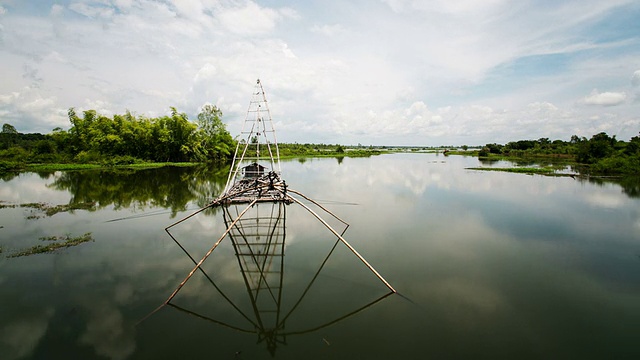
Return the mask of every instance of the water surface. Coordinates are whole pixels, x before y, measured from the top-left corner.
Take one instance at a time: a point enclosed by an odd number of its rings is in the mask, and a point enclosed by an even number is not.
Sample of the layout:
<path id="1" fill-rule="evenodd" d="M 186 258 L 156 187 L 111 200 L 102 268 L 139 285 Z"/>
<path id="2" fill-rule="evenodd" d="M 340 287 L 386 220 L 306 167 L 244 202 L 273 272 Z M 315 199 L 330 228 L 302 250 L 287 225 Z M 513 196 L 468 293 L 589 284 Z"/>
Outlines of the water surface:
<path id="1" fill-rule="evenodd" d="M 226 169 L 169 168 L 134 171 L 89 171 L 46 174 L 24 173 L 0 183 L 0 245 L 3 251 L 0 261 L 0 350 L 3 359 L 142 359 L 211 357 L 233 359 L 278 358 L 282 359 L 317 358 L 371 359 L 386 358 L 564 358 L 638 358 L 637 332 L 640 321 L 640 203 L 637 185 L 493 172 L 465 170 L 482 164 L 475 158 L 429 154 L 398 154 L 364 158 L 292 160 L 282 163 L 283 176 L 290 188 L 303 192 L 350 224 L 344 237 L 399 293 L 388 296 L 386 287 L 349 250 L 298 204 L 281 207 L 265 204 L 251 210 L 252 219 L 268 215 L 279 221 L 278 236 L 284 241 L 282 263 L 274 261 L 269 274 L 276 274 L 271 300 L 254 302 L 230 240 L 226 237 L 171 303 L 149 316 L 172 293 L 194 267 L 193 262 L 163 229 L 198 209 L 219 193 L 226 180 Z M 174 236 L 192 257 L 199 261 L 226 229 L 222 210 L 204 212 L 171 229 Z M 46 254 L 6 258 L 17 251 L 42 243 L 41 236 L 77 236 L 90 232 L 94 241 Z M 86 204 L 85 208 L 48 215 L 37 208 L 19 205 L 40 202 L 52 205 Z M 344 226 L 324 214 L 330 224 L 341 231 Z M 264 306 L 275 305 L 270 315 L 264 315 Z"/>

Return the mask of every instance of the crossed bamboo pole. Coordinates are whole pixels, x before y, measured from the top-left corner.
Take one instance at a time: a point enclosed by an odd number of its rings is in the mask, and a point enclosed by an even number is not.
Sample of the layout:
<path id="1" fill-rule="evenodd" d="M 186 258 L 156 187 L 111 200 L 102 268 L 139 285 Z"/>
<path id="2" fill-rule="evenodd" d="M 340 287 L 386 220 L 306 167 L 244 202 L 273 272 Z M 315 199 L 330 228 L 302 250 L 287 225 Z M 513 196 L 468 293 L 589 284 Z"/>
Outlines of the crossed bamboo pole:
<path id="1" fill-rule="evenodd" d="M 158 308 L 148 315 L 145 319 L 169 303 L 189 280 L 198 270 L 204 272 L 201 267 L 206 260 L 248 210 L 261 200 L 259 197 L 255 197 L 239 215 L 228 226 L 224 232 L 207 252 L 199 262 L 195 261 L 182 245 L 174 238 L 169 229 L 183 222 L 209 208 L 220 206 L 248 191 L 256 191 L 265 189 L 274 190 L 278 190 L 282 196 L 280 201 L 288 201 L 297 203 L 310 213 L 318 220 L 342 242 L 392 293 L 398 293 L 383 276 L 375 270 L 375 269 L 346 239 L 342 236 L 347 229 L 349 224 L 340 218 L 317 202 L 298 191 L 289 188 L 282 182 L 275 183 L 271 182 L 256 182 L 255 186 L 241 190 L 231 191 L 224 194 L 204 207 L 165 228 L 165 230 L 178 245 L 191 259 L 195 264 L 195 266 L 166 300 Z M 312 203 L 342 223 L 346 225 L 342 233 L 339 233 L 320 216 L 313 210 L 295 197 L 288 193 L 293 193 Z"/>

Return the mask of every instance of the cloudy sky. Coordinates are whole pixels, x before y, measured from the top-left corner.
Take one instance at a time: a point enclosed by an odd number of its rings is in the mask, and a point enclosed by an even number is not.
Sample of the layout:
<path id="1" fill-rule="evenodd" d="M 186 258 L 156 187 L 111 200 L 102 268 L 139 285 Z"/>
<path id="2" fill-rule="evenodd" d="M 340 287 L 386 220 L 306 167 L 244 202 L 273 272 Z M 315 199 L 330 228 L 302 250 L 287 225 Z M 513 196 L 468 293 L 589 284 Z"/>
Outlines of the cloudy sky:
<path id="1" fill-rule="evenodd" d="M 640 133 L 640 3 L 636 0 L 365 0 L 283 1 L 279 0 L 0 0 L 0 123 L 11 123 L 21 132 L 49 132 L 56 127 L 68 128 L 67 108 L 92 109 L 109 116 L 130 111 L 136 115 L 153 116 L 168 114 L 172 105 L 194 120 L 202 104 L 212 103 L 220 107 L 232 136 L 239 133 L 257 77 L 265 88 L 280 141 L 377 145 L 474 145 L 544 137 L 567 140 L 574 134 L 587 137 L 603 131 L 624 141 Z"/>

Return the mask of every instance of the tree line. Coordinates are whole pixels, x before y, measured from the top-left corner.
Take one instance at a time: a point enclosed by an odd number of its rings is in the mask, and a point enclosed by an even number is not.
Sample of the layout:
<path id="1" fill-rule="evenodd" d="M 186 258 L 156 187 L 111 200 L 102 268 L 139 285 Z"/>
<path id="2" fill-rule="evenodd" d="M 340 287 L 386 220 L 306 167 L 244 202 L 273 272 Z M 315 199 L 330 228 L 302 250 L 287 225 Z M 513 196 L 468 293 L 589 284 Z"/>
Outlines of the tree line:
<path id="1" fill-rule="evenodd" d="M 71 126 L 67 131 L 57 127 L 49 134 L 23 134 L 16 131 L 15 127 L 9 124 L 4 124 L 0 136 L 0 162 L 4 162 L 4 167 L 27 163 L 90 163 L 119 165 L 143 161 L 160 162 L 198 162 L 225 161 L 231 157 L 236 143 L 222 121 L 222 111 L 215 106 L 206 105 L 198 115 L 196 123 L 190 121 L 185 113 L 178 112 L 173 106 L 170 115 L 152 118 L 143 116 L 135 116 L 129 112 L 111 117 L 98 114 L 95 110 L 86 110 L 79 115 L 73 107 L 68 110 L 68 116 Z"/>
<path id="2" fill-rule="evenodd" d="M 573 135 L 569 141 L 557 140 L 551 141 L 547 138 L 541 138 L 537 140 L 523 140 L 511 142 L 504 145 L 494 143 L 485 145 L 478 153 L 479 158 L 494 155 L 517 157 L 538 156 L 554 156 L 565 157 L 587 166 L 589 171 L 595 174 L 610 175 L 640 175 L 640 136 L 634 136 L 627 142 L 616 139 L 615 135 L 611 136 L 603 131 L 589 138 Z"/>
<path id="3" fill-rule="evenodd" d="M 94 110 L 86 110 L 79 115 L 73 107 L 68 110 L 68 116 L 71 126 L 67 131 L 57 127 L 49 134 L 21 134 L 11 124 L 4 124 L 0 133 L 0 172 L 22 168 L 24 164 L 37 163 L 71 163 L 111 165 L 124 165 L 140 162 L 228 162 L 232 157 L 237 143 L 228 132 L 222 120 L 222 111 L 215 106 L 206 104 L 198 115 L 196 122 L 190 121 L 185 113 L 180 113 L 172 106 L 170 115 L 152 118 L 143 116 L 135 116 L 128 111 L 124 114 L 110 117 L 99 114 Z M 503 145 L 495 143 L 487 144 L 476 153 L 479 157 L 496 156 L 524 157 L 533 156 L 557 156 L 586 165 L 591 173 L 609 175 L 640 175 L 640 136 L 633 137 L 627 142 L 618 140 L 602 131 L 590 138 L 574 136 L 568 141 L 547 139 L 513 141 Z M 296 144 L 279 144 L 280 156 L 367 156 L 380 153 L 371 149 L 351 149 L 347 152 L 340 144 Z"/>

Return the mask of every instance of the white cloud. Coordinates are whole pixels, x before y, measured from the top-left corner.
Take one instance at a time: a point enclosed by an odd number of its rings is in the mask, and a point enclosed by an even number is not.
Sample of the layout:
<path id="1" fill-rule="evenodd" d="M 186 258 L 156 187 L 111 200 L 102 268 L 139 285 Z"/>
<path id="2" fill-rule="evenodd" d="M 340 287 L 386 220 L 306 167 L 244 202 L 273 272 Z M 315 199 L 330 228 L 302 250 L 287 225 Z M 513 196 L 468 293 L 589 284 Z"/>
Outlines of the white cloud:
<path id="1" fill-rule="evenodd" d="M 626 93 L 622 92 L 606 92 L 600 93 L 594 89 L 590 95 L 584 98 L 583 102 L 588 105 L 611 106 L 619 105 L 623 103 L 627 97 Z"/>
<path id="2" fill-rule="evenodd" d="M 312 26 L 310 30 L 315 33 L 321 34 L 325 36 L 335 36 L 340 34 L 344 32 L 345 30 L 343 26 L 339 24 L 328 25 L 326 24 L 324 25 L 316 25 Z"/>
<path id="3" fill-rule="evenodd" d="M 232 8 L 222 12 L 217 16 L 224 27 L 233 33 L 245 35 L 258 35 L 268 33 L 273 31 L 278 21 L 282 18 L 282 14 L 276 10 L 268 8 L 264 8 L 253 2 L 249 2 L 243 7 Z"/>
<path id="4" fill-rule="evenodd" d="M 613 9 L 625 9 L 630 0 L 564 2 L 544 7 L 529 2 L 516 7 L 503 1 L 419 2 L 408 0 L 388 0 L 360 8 L 348 3 L 318 5 L 283 1 L 276 8 L 261 1 L 170 0 L 161 2 L 142 0 L 88 0 L 67 5 L 53 5 L 47 15 L 17 15 L 13 8 L 2 17 L 0 60 L 6 70 L 0 86 L 0 114 L 19 129 L 45 132 L 56 126 L 68 125 L 64 109 L 94 104 L 112 113 L 132 112 L 148 115 L 163 113 L 172 105 L 193 117 L 204 102 L 220 105 L 231 132 L 238 131 L 256 77 L 263 79 L 281 141 L 362 143 L 427 144 L 511 141 L 532 132 L 553 131 L 539 136 L 568 138 L 571 134 L 597 128 L 614 128 L 612 122 L 627 123 L 637 118 L 638 90 L 629 88 L 629 73 L 633 87 L 640 84 L 634 38 L 596 42 L 597 33 L 585 32 L 605 19 L 616 25 Z M 584 89 L 605 87 L 617 90 L 584 96 Z M 605 117 L 599 106 L 579 106 L 587 104 L 611 105 Z M 593 119 L 582 125 L 579 119 Z"/>
<path id="5" fill-rule="evenodd" d="M 69 5 L 69 9 L 70 9 L 80 14 L 90 18 L 103 18 L 107 19 L 112 17 L 114 15 L 114 11 L 111 7 L 96 6 L 92 6 L 88 4 L 84 3 L 80 3 L 76 2 Z M 52 6 L 52 14 L 55 9 L 56 5 Z"/>
<path id="6" fill-rule="evenodd" d="M 635 86 L 640 86 L 640 70 L 636 70 L 632 76 L 631 81 L 632 85 Z"/>
<path id="7" fill-rule="evenodd" d="M 50 15 L 54 17 L 62 15 L 64 11 L 64 7 L 63 6 L 58 4 L 53 4 L 50 11 Z"/>
<path id="8" fill-rule="evenodd" d="M 25 87 L 19 91 L 4 95 L 0 94 L 0 114 L 2 114 L 3 122 L 13 124 L 19 132 L 24 132 L 30 130 L 36 132 L 47 133 L 56 127 L 63 127 L 67 125 L 66 110 L 57 108 L 56 106 L 57 102 L 55 97 L 42 97 L 38 88 Z"/>

